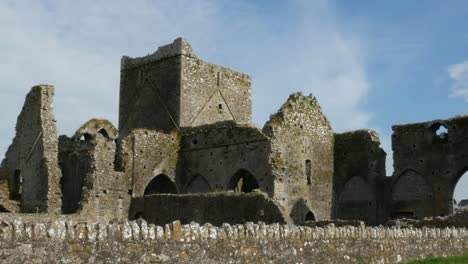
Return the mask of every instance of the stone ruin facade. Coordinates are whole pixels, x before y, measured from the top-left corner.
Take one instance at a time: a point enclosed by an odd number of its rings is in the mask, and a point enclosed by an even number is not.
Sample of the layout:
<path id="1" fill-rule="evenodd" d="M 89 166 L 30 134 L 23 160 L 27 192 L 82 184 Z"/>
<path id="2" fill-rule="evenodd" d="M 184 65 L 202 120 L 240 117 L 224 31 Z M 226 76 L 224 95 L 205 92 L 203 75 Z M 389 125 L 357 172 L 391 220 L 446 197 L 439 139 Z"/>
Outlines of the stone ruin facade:
<path id="1" fill-rule="evenodd" d="M 459 178 L 468 168 L 468 116 L 393 127 L 394 174 L 388 178 L 385 172 L 385 153 L 381 147 L 377 133 L 368 129 L 336 134 L 323 114 L 316 97 L 293 93 L 262 129 L 255 127 L 251 120 L 251 79 L 248 75 L 202 61 L 194 53 L 186 40 L 179 38 L 171 44 L 159 48 L 155 53 L 139 58 L 122 57 L 121 65 L 119 120 L 118 129 L 108 120 L 92 119 L 79 128 L 73 136 L 58 136 L 53 111 L 54 87 L 47 85 L 33 87 L 18 118 L 15 137 L 5 156 L 0 168 L 0 211 L 14 213 L 39 213 L 75 215 L 87 219 L 143 219 L 154 224 L 163 224 L 178 220 L 185 224 L 192 221 L 217 225 L 253 222 L 302 224 L 307 221 L 336 219 L 361 220 L 374 226 L 395 218 L 419 218 L 452 214 L 453 208 L 453 190 Z M 439 127 L 448 128 L 448 134 L 437 134 Z"/>

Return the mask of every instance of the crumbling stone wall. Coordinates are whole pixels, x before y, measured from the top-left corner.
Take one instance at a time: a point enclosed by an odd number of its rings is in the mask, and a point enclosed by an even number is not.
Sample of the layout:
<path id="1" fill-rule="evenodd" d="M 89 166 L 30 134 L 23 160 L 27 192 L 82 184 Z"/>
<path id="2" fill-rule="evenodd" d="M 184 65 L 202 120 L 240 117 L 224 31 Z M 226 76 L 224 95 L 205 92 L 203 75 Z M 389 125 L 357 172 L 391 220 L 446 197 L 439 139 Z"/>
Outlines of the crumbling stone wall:
<path id="1" fill-rule="evenodd" d="M 132 179 L 132 197 L 140 197 L 145 194 L 145 190 L 151 181 L 160 175 L 164 175 L 168 177 L 175 186 L 176 182 L 176 171 L 178 163 L 180 135 L 175 131 L 168 133 L 164 133 L 160 131 L 154 130 L 137 129 L 132 131 L 130 135 L 123 140 L 123 167 L 126 178 Z"/>
<path id="2" fill-rule="evenodd" d="M 163 225 L 178 220 L 185 224 L 194 221 L 201 224 L 210 223 L 220 227 L 223 223 L 240 224 L 247 222 L 285 223 L 284 217 L 275 202 L 265 194 L 258 192 L 253 192 L 246 194 L 242 194 L 231 192 L 217 192 L 219 193 L 173 195 L 175 194 L 158 194 L 142 197 L 132 199 L 129 215 L 129 219 L 136 219 L 141 218 L 152 224 Z"/>
<path id="3" fill-rule="evenodd" d="M 183 192 L 190 193 L 213 191 L 219 191 L 234 190 L 238 187 L 238 183 L 244 185 L 244 190 L 241 189 L 237 190 L 247 192 L 255 189 L 259 189 L 271 195 L 273 194 L 273 179 L 270 169 L 268 155 L 270 148 L 269 140 L 259 129 L 251 126 L 245 126 L 238 125 L 233 122 L 226 122 L 189 129 L 185 129 L 181 142 L 180 161 L 181 165 L 178 174 Z M 206 181 L 206 185 L 202 183 Z"/>
<path id="4" fill-rule="evenodd" d="M 367 130 L 358 130 L 339 134 L 335 134 L 334 165 L 334 178 L 333 182 L 334 196 L 334 207 L 333 212 L 334 218 L 349 220 L 361 220 L 371 224 L 376 224 L 382 222 L 386 217 L 386 204 L 382 204 L 386 200 L 385 191 L 380 184 L 385 175 L 385 162 L 386 154 L 381 147 L 379 137 L 375 131 Z"/>
<path id="5" fill-rule="evenodd" d="M 61 172 L 58 165 L 58 139 L 57 132 L 53 110 L 53 103 L 54 87 L 49 85 L 39 85 L 33 87 L 27 96 L 25 103 L 17 121 L 16 128 L 16 135 L 5 156 L 5 160 L 2 163 L 2 168 L 8 174 L 9 198 L 15 200 L 19 200 L 20 211 L 34 213 L 39 212 L 60 213 L 61 207 L 61 193 L 60 184 Z M 10 211 L 17 211 L 13 203 L 3 200 L 3 206 Z"/>
<path id="6" fill-rule="evenodd" d="M 271 138 L 270 163 L 272 167 L 272 175 L 274 175 L 274 198 L 288 217 L 296 223 L 302 223 L 306 220 L 321 219 L 327 219 L 331 218 L 333 173 L 334 133 L 328 121 L 322 112 L 316 98 L 311 96 L 305 96 L 300 93 L 296 93 L 291 95 L 278 112 L 272 116 L 263 129 L 264 134 Z"/>
<path id="7" fill-rule="evenodd" d="M 271 225 L 247 223 L 242 225 L 233 225 L 225 224 L 221 227 L 215 227 L 209 224 L 201 225 L 194 223 L 183 225 L 178 222 L 161 226 L 150 224 L 144 221 L 95 222 L 89 221 L 77 221 L 72 219 L 38 220 L 19 219 L 15 216 L 5 219 L 0 226 L 0 258 L 3 263 L 140 263 L 284 263 L 401 263 L 432 256 L 462 255 L 468 248 L 468 233 L 467 229 L 443 228 L 378 228 L 345 226 L 336 228 L 331 226 L 314 228 L 303 226 L 282 225 L 276 224 Z"/>
<path id="8" fill-rule="evenodd" d="M 126 218 L 130 201 L 130 178 L 125 177 L 124 173 L 114 172 L 114 164 L 117 134 L 117 129 L 107 120 L 92 119 L 79 128 L 71 139 L 64 136 L 60 136 L 60 163 L 63 173 L 62 187 L 64 195 L 64 200 L 63 213 L 77 213 L 92 218 L 108 219 L 117 218 Z"/>
<path id="9" fill-rule="evenodd" d="M 390 210 L 393 217 L 408 217 L 421 218 L 427 216 L 447 215 L 452 213 L 453 199 L 453 192 L 456 184 L 468 167 L 468 136 L 468 116 L 461 116 L 445 120 L 436 120 L 428 122 L 393 126 L 392 144 L 394 151 L 394 173 L 392 179 L 392 190 Z M 437 130 L 443 126 L 448 130 L 448 134 L 437 134 Z"/>

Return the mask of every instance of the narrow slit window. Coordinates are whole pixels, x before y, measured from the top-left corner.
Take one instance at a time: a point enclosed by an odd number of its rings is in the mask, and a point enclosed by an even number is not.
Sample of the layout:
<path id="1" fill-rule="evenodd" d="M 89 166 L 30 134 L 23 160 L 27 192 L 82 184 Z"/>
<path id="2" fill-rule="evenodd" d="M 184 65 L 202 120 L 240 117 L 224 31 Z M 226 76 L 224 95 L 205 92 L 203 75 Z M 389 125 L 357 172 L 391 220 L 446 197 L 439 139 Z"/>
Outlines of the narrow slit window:
<path id="1" fill-rule="evenodd" d="M 311 162 L 310 160 L 306 160 L 305 163 L 305 172 L 308 186 L 309 185 L 311 184 L 311 174 L 312 170 L 311 166 Z"/>

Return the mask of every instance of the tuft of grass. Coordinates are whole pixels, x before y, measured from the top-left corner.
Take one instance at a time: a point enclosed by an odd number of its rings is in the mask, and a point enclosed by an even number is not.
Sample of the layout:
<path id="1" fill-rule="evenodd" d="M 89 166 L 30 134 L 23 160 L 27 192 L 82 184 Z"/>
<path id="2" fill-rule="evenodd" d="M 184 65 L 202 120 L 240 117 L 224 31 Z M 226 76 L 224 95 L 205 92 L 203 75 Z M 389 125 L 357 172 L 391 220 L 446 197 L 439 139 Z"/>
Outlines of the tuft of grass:
<path id="1" fill-rule="evenodd" d="M 443 258 L 430 258 L 422 260 L 418 260 L 407 263 L 408 264 L 468 264 L 468 255 L 463 255 L 465 256 L 458 256 Z"/>

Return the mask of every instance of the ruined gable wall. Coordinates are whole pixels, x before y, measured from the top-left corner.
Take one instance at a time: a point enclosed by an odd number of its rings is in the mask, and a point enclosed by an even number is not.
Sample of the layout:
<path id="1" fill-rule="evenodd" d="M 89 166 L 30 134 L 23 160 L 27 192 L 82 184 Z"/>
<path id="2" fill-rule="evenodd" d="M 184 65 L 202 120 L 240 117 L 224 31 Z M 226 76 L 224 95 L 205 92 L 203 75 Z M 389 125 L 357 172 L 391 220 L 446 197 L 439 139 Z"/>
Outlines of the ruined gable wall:
<path id="1" fill-rule="evenodd" d="M 195 176 L 200 175 L 208 181 L 211 191 L 225 191 L 234 175 L 241 170 L 245 170 L 253 176 L 257 182 L 260 190 L 272 195 L 273 191 L 273 180 L 270 167 L 268 161 L 268 154 L 270 149 L 270 145 L 267 137 L 257 128 L 249 126 L 240 126 L 230 122 L 226 122 L 185 130 L 182 138 L 180 156 L 181 166 L 178 173 L 183 192 L 186 192 L 187 186 Z"/>
<path id="2" fill-rule="evenodd" d="M 124 165 L 125 169 L 124 172 L 127 178 L 132 179 L 132 197 L 138 197 L 143 196 L 145 189 L 150 181 L 156 176 L 162 174 L 166 175 L 174 182 L 176 182 L 176 170 L 178 163 L 178 156 L 180 138 L 178 132 L 174 131 L 168 134 L 155 130 L 149 130 L 139 129 L 133 131 L 130 135 L 123 140 Z"/>
<path id="3" fill-rule="evenodd" d="M 329 219 L 331 215 L 333 168 L 334 136 L 331 126 L 321 111 L 316 98 L 305 96 L 299 92 L 290 96 L 279 112 L 272 116 L 263 129 L 264 133 L 271 138 L 271 147 L 270 160 L 275 181 L 274 192 L 274 198 L 282 207 L 286 215 L 293 218 L 296 223 L 303 223 L 306 213 L 311 210 L 316 219 Z M 310 170 L 310 178 L 307 177 L 308 166 Z"/>
<path id="4" fill-rule="evenodd" d="M 333 190 L 334 188 L 333 207 L 334 218 L 352 220 L 362 220 L 367 223 L 374 224 L 383 221 L 383 216 L 378 216 L 378 207 L 380 212 L 385 206 L 381 205 L 385 197 L 381 196 L 385 191 L 380 190 L 379 180 L 385 176 L 385 162 L 386 154 L 381 147 L 378 135 L 375 131 L 365 130 L 358 130 L 339 134 L 335 134 L 334 171 Z"/>
<path id="5" fill-rule="evenodd" d="M 25 103 L 17 121 L 15 137 L 6 154 L 4 164 L 9 172 L 9 191 L 12 196 L 21 197 L 20 207 L 22 212 L 42 212 L 59 213 L 61 208 L 61 195 L 60 184 L 61 172 L 58 165 L 58 138 L 53 109 L 53 102 L 54 90 L 53 86 L 47 85 L 41 85 L 33 87 L 27 96 Z"/>
<path id="6" fill-rule="evenodd" d="M 468 116 L 461 116 L 445 120 L 435 120 L 430 122 L 393 126 L 392 144 L 394 151 L 394 165 L 392 202 L 392 208 L 393 214 L 406 213 L 413 213 L 416 218 L 434 215 L 446 215 L 451 213 L 453 190 L 458 180 L 468 168 L 468 152 Z M 440 138 L 435 134 L 440 125 L 444 125 L 448 130 L 448 137 Z"/>
<path id="7" fill-rule="evenodd" d="M 193 55 L 189 56 L 182 56 L 181 107 L 181 111 L 180 122 L 181 126 L 196 126 L 215 123 L 215 122 L 232 120 L 240 124 L 251 124 L 251 82 L 250 77 L 245 74 L 233 71 L 233 70 L 204 62 Z"/>
<path id="8" fill-rule="evenodd" d="M 273 200 L 263 193 L 255 192 L 244 194 L 229 192 L 219 192 L 217 193 L 195 194 L 172 195 L 174 194 L 159 194 L 136 198 L 132 199 L 129 216 L 129 219 L 137 219 L 141 217 L 151 224 L 163 225 L 179 219 L 183 223 L 197 222 L 201 224 L 210 223 L 220 227 L 223 223 L 238 224 L 242 224 L 246 222 L 285 223 L 285 220 L 281 212 Z"/>

